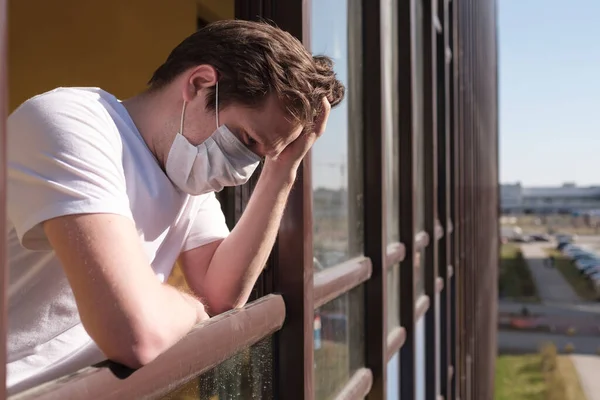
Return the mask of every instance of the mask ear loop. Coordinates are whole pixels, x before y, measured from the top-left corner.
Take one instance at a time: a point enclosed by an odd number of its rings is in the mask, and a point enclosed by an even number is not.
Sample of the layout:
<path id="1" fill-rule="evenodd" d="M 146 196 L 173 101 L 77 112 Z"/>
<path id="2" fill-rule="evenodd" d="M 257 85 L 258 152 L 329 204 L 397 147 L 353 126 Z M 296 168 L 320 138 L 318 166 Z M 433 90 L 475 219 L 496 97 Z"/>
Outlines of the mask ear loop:
<path id="1" fill-rule="evenodd" d="M 181 117 L 180 126 L 180 130 L 179 132 L 182 136 L 183 134 L 184 116 L 186 108 L 187 103 L 184 99 L 183 104 Z"/>
<path id="2" fill-rule="evenodd" d="M 219 122 L 219 86 L 218 79 L 216 83 L 215 95 L 216 103 L 215 107 L 216 119 L 216 125 L 217 129 L 218 129 L 220 125 Z"/>

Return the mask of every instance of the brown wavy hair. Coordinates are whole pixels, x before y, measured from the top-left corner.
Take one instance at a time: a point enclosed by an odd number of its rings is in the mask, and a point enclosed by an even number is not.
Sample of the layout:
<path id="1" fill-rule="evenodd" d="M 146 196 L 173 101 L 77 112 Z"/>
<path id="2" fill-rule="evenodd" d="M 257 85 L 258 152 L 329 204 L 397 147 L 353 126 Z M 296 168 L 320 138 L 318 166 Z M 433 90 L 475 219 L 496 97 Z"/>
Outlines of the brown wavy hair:
<path id="1" fill-rule="evenodd" d="M 159 89 L 172 82 L 174 78 L 188 69 L 203 64 L 210 64 L 218 71 L 220 108 L 235 103 L 250 107 L 260 107 L 269 94 L 275 93 L 291 116 L 303 126 L 309 127 L 321 110 L 322 98 L 326 96 L 332 107 L 342 101 L 345 91 L 343 84 L 337 79 L 333 67 L 333 61 L 327 56 L 312 56 L 300 41 L 287 32 L 265 22 L 255 22 L 240 20 L 224 20 L 208 24 L 181 42 L 170 54 L 165 62 L 156 70 L 148 83 L 151 90 Z M 207 95 L 206 109 L 214 110 L 216 89 L 212 88 Z"/>

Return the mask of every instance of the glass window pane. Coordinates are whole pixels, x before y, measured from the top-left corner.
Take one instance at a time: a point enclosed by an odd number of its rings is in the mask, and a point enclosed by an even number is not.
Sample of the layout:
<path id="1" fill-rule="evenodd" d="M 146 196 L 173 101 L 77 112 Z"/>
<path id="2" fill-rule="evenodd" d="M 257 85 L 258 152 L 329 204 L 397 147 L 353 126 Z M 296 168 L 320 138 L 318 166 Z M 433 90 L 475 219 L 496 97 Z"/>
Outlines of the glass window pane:
<path id="1" fill-rule="evenodd" d="M 386 393 L 388 399 L 400 399 L 400 352 L 398 351 L 390 360 L 387 364 L 387 372 Z"/>
<path id="2" fill-rule="evenodd" d="M 332 399 L 345 385 L 356 370 L 364 365 L 364 288 L 360 286 L 326 304 L 315 311 L 314 373 L 315 393 L 315 400 Z"/>
<path id="3" fill-rule="evenodd" d="M 362 124 L 361 119 L 360 48 L 360 0 L 320 0 L 313 8 L 311 18 L 311 45 L 314 54 L 327 55 L 333 59 L 338 79 L 346 86 L 346 97 L 330 114 L 327 130 L 312 148 L 314 243 L 315 267 L 319 269 L 335 265 L 363 253 L 362 200 L 362 145 L 361 140 Z"/>
<path id="4" fill-rule="evenodd" d="M 417 189 L 416 196 L 416 226 L 417 232 L 424 230 L 424 134 L 423 117 L 424 119 L 423 79 L 423 16 L 422 2 L 420 0 L 415 2 L 416 10 L 416 28 L 415 37 L 416 59 L 416 86 L 415 95 L 414 114 L 416 131 L 415 164 L 416 172 L 415 176 Z"/>
<path id="5" fill-rule="evenodd" d="M 422 251 L 416 253 L 414 263 L 415 267 L 416 281 L 416 292 L 417 296 L 421 294 L 424 294 L 425 290 L 424 282 L 425 278 L 425 250 L 420 250 Z"/>
<path id="6" fill-rule="evenodd" d="M 417 381 L 416 382 L 416 399 L 425 399 L 425 368 L 426 364 L 425 353 L 425 318 L 423 317 L 417 321 L 415 328 L 415 342 L 416 360 L 415 364 Z"/>
<path id="7" fill-rule="evenodd" d="M 273 398 L 273 349 L 272 336 L 267 338 L 233 356 L 214 368 L 163 397 L 162 400 L 201 400 L 266 399 Z"/>
<path id="8" fill-rule="evenodd" d="M 387 327 L 388 333 L 393 329 L 400 326 L 400 294 L 399 265 L 397 264 L 387 270 Z"/>
<path id="9" fill-rule="evenodd" d="M 383 127 L 386 144 L 386 185 L 387 239 L 388 243 L 399 242 L 399 153 L 398 132 L 399 126 L 398 111 L 398 62 L 397 5 L 396 1 L 384 0 L 381 6 L 381 13 L 382 67 L 383 71 L 382 75 L 383 117 Z"/>

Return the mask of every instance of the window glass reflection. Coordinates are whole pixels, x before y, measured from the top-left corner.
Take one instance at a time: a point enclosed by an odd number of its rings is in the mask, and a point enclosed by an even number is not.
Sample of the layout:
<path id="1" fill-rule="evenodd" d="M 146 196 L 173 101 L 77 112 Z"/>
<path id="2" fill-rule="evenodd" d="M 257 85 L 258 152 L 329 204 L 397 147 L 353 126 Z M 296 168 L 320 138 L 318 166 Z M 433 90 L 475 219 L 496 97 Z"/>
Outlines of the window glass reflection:
<path id="1" fill-rule="evenodd" d="M 399 127 L 398 110 L 398 48 L 397 5 L 396 1 L 384 0 L 381 5 L 382 57 L 382 66 L 383 128 L 385 136 L 386 159 L 385 172 L 386 176 L 387 238 L 388 243 L 399 242 L 399 154 L 398 131 Z"/>
<path id="2" fill-rule="evenodd" d="M 415 351 L 416 360 L 415 364 L 416 372 L 416 399 L 425 399 L 425 369 L 426 365 L 425 352 L 425 320 L 422 316 L 415 325 Z"/>
<path id="3" fill-rule="evenodd" d="M 315 311 L 314 371 L 315 399 L 320 400 L 333 398 L 345 385 L 356 370 L 364 365 L 364 288 L 360 286 L 326 304 Z"/>
<path id="4" fill-rule="evenodd" d="M 416 291 L 416 295 L 425 294 L 425 250 L 423 249 L 415 254 L 414 264 L 415 266 Z"/>
<path id="5" fill-rule="evenodd" d="M 392 330 L 400 325 L 400 294 L 399 265 L 397 264 L 387 270 L 387 329 L 388 333 Z"/>
<path id="6" fill-rule="evenodd" d="M 311 18 L 311 44 L 313 53 L 327 55 L 333 59 L 338 78 L 346 87 L 346 98 L 331 112 L 326 131 L 313 147 L 312 154 L 314 241 L 315 268 L 319 269 L 335 265 L 363 252 L 362 223 L 362 167 L 361 122 L 360 47 L 360 0 L 319 0 L 313 7 Z"/>
<path id="7" fill-rule="evenodd" d="M 415 2 L 416 22 L 415 42 L 416 54 L 416 82 L 414 114 L 416 131 L 416 152 L 415 156 L 416 178 L 416 227 L 418 232 L 424 230 L 424 133 L 423 119 L 424 117 L 423 80 L 423 12 L 421 0 Z"/>
<path id="8" fill-rule="evenodd" d="M 390 360 L 387 365 L 387 372 L 386 393 L 388 399 L 400 399 L 400 352 L 397 352 Z"/>
<path id="9" fill-rule="evenodd" d="M 226 400 L 267 399 L 273 398 L 273 359 L 272 338 L 268 337 L 228 359 L 219 365 L 163 397 L 162 400 Z"/>

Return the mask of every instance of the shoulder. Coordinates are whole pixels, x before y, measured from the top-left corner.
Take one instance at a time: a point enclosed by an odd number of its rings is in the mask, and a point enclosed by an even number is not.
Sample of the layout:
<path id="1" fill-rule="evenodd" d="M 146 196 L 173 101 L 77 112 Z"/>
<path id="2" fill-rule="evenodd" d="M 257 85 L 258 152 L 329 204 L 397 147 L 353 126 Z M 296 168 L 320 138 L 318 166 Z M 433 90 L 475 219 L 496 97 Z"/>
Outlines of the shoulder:
<path id="1" fill-rule="evenodd" d="M 79 140 L 88 143 L 117 146 L 120 141 L 119 135 L 114 123 L 101 98 L 101 93 L 91 88 L 58 88 L 31 98 L 19 106 L 9 117 L 7 121 L 7 130 L 9 150 L 24 144 L 35 147 L 71 145 Z"/>

